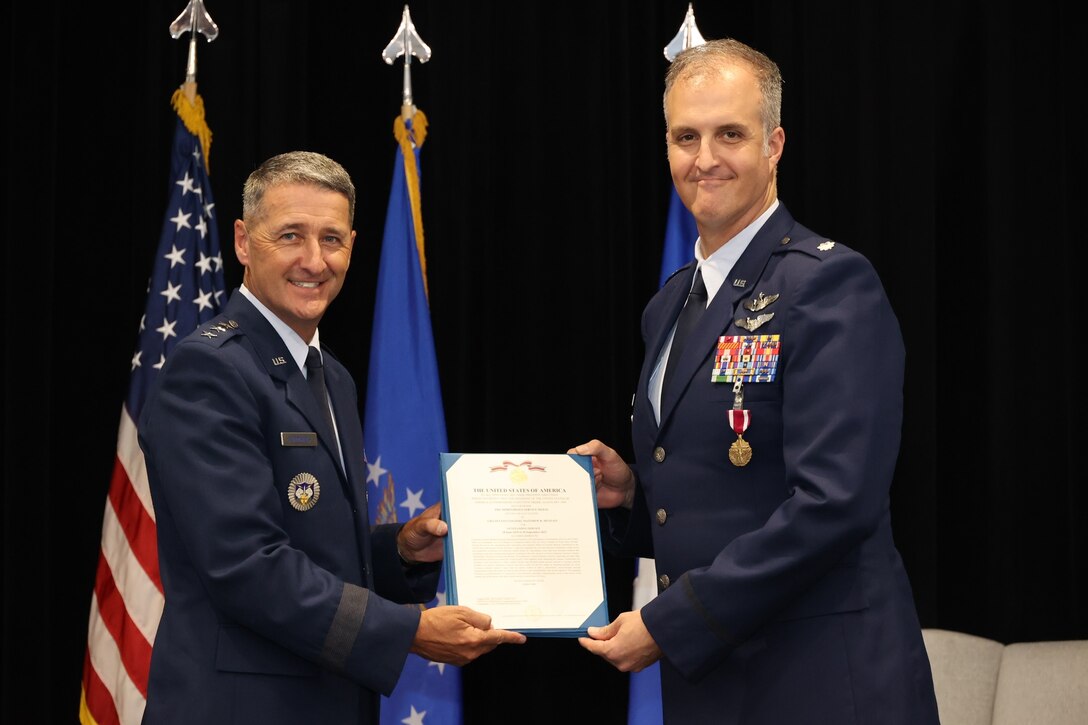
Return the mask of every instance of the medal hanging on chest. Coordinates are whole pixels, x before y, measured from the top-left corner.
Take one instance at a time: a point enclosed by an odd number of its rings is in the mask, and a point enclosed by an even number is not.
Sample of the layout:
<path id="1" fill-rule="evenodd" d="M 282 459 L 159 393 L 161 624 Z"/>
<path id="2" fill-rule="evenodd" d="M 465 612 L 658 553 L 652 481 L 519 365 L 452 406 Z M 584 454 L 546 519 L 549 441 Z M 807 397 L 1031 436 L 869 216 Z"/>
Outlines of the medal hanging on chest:
<path id="1" fill-rule="evenodd" d="M 752 457 L 752 447 L 742 436 L 750 425 L 751 413 L 744 406 L 744 383 L 771 383 L 775 380 L 780 347 L 780 335 L 775 334 L 748 336 L 723 336 L 719 338 L 711 380 L 716 383 L 733 383 L 734 400 L 732 408 L 728 412 L 730 427 L 737 435 L 737 440 L 732 443 L 728 452 L 729 461 L 738 468 L 747 465 Z M 767 297 L 761 293 L 756 306 L 748 306 L 749 310 L 761 309 L 777 299 L 778 295 Z"/>
<path id="2" fill-rule="evenodd" d="M 737 440 L 732 443 L 729 449 L 728 456 L 731 463 L 736 466 L 741 467 L 749 463 L 752 457 L 752 450 L 750 444 L 743 439 L 743 433 L 747 430 L 750 420 L 750 411 L 742 409 L 729 409 L 728 414 L 731 428 L 737 433 Z"/>

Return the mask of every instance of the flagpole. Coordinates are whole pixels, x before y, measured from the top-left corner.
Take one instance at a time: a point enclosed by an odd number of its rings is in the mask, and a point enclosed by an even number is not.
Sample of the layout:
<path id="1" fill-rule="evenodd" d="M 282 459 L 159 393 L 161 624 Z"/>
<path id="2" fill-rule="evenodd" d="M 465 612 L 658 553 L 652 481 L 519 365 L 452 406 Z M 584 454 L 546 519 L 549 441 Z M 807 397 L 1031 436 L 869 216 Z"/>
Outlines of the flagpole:
<path id="1" fill-rule="evenodd" d="M 186 70 L 186 78 L 181 88 L 190 103 L 194 103 L 196 98 L 197 52 L 197 34 L 203 34 L 209 43 L 213 41 L 218 37 L 219 29 L 208 13 L 202 0 L 190 0 L 186 7 L 170 25 L 169 30 L 172 38 L 177 39 L 186 32 L 190 32 Z"/>
<path id="2" fill-rule="evenodd" d="M 413 97 L 410 66 L 412 57 L 417 57 L 422 64 L 431 59 L 431 49 L 420 37 L 411 18 L 407 3 L 403 9 L 400 23 L 392 38 L 382 52 L 382 59 L 390 66 L 400 57 L 404 57 L 401 112 L 394 124 L 394 134 L 401 148 L 404 159 L 404 171 L 412 214 L 416 243 L 425 294 L 429 300 L 421 206 L 418 161 L 418 150 L 425 140 L 427 129 L 427 119 L 424 113 L 415 106 Z"/>
<path id="3" fill-rule="evenodd" d="M 411 60 L 414 55 L 422 63 L 426 63 L 431 57 L 431 49 L 419 36 L 410 15 L 407 3 L 403 9 L 401 22 L 391 41 L 382 52 L 382 58 L 388 65 L 392 65 L 398 57 L 404 57 L 401 117 L 406 122 L 413 119 L 417 110 L 414 104 L 411 77 Z"/>

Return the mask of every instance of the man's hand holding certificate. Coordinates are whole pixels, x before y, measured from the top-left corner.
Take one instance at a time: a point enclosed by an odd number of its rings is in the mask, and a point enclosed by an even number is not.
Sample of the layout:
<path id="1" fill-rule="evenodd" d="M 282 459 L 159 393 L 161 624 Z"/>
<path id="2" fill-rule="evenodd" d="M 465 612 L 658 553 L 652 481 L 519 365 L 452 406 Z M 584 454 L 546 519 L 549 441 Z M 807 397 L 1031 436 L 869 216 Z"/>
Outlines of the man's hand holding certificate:
<path id="1" fill-rule="evenodd" d="M 609 623 L 594 485 L 590 457 L 564 454 L 470 454 L 442 453 L 443 511 L 449 529 L 444 560 L 449 603 L 464 605 L 491 615 L 493 627 L 518 631 L 531 636 L 575 637 L 585 635 L 588 626 L 603 626 Z"/>

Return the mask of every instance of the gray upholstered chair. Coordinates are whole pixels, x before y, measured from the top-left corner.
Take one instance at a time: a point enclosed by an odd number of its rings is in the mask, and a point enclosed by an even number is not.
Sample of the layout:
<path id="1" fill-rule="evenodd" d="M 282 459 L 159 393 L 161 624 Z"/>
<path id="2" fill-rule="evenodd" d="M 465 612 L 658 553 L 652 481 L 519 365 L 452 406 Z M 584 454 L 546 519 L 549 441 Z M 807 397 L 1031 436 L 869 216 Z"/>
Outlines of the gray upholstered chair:
<path id="1" fill-rule="evenodd" d="M 942 725 L 1088 725 L 1088 640 L 1029 642 L 1005 645 L 996 641 L 964 633 L 938 629 L 924 629 L 923 634 L 931 664 Z"/>

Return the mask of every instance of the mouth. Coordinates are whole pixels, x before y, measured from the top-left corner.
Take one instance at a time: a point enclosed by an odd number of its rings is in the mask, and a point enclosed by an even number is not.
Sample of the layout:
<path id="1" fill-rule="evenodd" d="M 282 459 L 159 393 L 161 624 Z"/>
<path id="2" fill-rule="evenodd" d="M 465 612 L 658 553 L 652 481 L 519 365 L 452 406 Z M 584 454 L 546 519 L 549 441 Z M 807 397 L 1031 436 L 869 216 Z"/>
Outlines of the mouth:
<path id="1" fill-rule="evenodd" d="M 310 282 L 296 281 L 292 280 L 291 282 L 294 286 L 306 289 L 316 289 L 320 284 L 320 282 Z"/>

